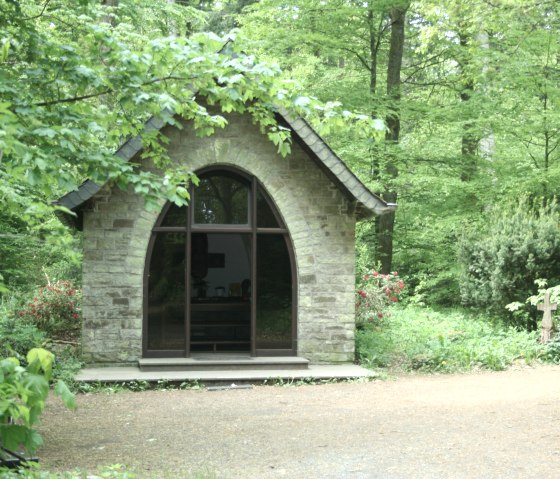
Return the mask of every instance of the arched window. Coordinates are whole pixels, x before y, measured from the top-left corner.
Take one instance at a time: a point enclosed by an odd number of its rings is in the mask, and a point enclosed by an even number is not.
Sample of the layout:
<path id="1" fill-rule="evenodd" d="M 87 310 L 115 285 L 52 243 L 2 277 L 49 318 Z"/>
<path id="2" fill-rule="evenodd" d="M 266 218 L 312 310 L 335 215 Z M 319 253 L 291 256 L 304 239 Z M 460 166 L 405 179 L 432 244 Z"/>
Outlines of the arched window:
<path id="1" fill-rule="evenodd" d="M 189 207 L 179 207 L 171 203 L 165 206 L 153 229 L 146 261 L 145 280 L 143 352 L 145 357 L 164 356 L 188 356 L 196 352 L 245 352 L 253 355 L 296 354 L 295 288 L 294 257 L 288 232 L 273 202 L 255 178 L 235 170 L 222 168 L 204 170 L 198 174 L 200 184 L 191 187 L 191 199 Z"/>

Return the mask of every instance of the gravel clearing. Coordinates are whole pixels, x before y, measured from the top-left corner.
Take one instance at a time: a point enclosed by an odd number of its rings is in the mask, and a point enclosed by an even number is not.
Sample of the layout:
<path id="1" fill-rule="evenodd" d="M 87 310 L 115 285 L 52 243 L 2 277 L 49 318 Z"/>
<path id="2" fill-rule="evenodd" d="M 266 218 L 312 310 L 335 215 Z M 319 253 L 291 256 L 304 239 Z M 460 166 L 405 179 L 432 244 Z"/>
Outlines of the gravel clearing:
<path id="1" fill-rule="evenodd" d="M 496 373 L 487 372 L 464 375 L 402 376 L 395 380 L 292 387 L 259 386 L 249 389 L 206 391 L 152 391 L 131 393 L 79 395 L 77 412 L 67 412 L 56 398 L 50 398 L 40 429 L 46 444 L 38 453 L 43 466 L 51 470 L 78 469 L 96 471 L 98 465 L 125 463 L 142 478 L 163 477 L 189 478 L 198 474 L 219 478 L 256 478 L 408 479 L 479 478 L 503 479 L 560 478 L 560 367 L 541 366 Z"/>

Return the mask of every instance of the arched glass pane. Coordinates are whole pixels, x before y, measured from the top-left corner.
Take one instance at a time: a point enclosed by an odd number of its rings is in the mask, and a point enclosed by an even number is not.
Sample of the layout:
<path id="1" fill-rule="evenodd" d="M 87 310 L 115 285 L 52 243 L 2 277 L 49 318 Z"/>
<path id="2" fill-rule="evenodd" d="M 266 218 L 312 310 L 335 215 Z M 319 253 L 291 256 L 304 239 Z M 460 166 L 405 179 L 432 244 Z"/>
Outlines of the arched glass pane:
<path id="1" fill-rule="evenodd" d="M 169 227 L 186 227 L 187 221 L 187 207 L 185 206 L 180 207 L 174 204 L 171 204 L 160 226 Z"/>
<path id="2" fill-rule="evenodd" d="M 185 345 L 185 245 L 186 234 L 182 233 L 157 233 L 154 246 L 150 259 L 148 287 L 148 350 L 171 350 L 184 349 Z"/>
<path id="3" fill-rule="evenodd" d="M 291 263 L 288 250 L 284 236 L 279 234 L 259 234 L 257 238 L 257 284 L 256 349 L 292 349 L 292 282 Z"/>
<path id="4" fill-rule="evenodd" d="M 257 227 L 264 228 L 279 228 L 280 226 L 273 212 L 269 203 L 262 192 L 259 190 L 257 193 Z"/>
<path id="5" fill-rule="evenodd" d="M 199 184 L 194 191 L 194 200 L 193 204 L 194 212 L 194 220 L 195 224 L 232 224 L 245 225 L 249 224 L 249 204 L 250 190 L 248 184 L 230 175 L 227 175 L 223 174 L 210 174 L 202 176 Z"/>

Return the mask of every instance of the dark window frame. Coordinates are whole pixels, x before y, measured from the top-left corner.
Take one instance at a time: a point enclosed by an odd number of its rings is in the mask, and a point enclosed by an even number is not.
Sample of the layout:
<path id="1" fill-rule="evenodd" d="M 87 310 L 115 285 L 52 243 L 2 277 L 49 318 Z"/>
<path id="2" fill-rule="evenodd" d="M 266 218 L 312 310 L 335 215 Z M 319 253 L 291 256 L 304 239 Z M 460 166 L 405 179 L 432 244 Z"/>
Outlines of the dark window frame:
<path id="1" fill-rule="evenodd" d="M 191 349 L 191 324 L 190 320 L 191 302 L 190 292 L 191 288 L 191 245 L 192 233 L 243 233 L 251 235 L 251 318 L 250 351 L 251 356 L 289 356 L 297 354 L 297 276 L 294 250 L 290 234 L 276 205 L 262 184 L 253 176 L 239 169 L 221 165 L 204 168 L 195 173 L 200 177 L 213 173 L 222 173 L 226 176 L 243 179 L 249 186 L 248 216 L 249 220 L 249 225 L 227 224 L 194 224 L 193 209 L 190 205 L 186 208 L 186 226 L 160 226 L 173 203 L 167 203 L 162 209 L 152 229 L 145 260 L 144 273 L 142 351 L 142 357 L 190 357 Z M 185 300 L 185 350 L 148 350 L 148 334 L 149 308 L 148 283 L 151 261 L 157 233 L 179 232 L 186 234 Z M 292 319 L 291 338 L 292 349 L 256 349 L 256 342 L 257 270 L 257 236 L 263 234 L 278 234 L 283 236 L 290 260 L 292 288 L 291 315 Z M 257 227 L 257 193 L 261 194 L 275 218 L 278 227 Z M 191 184 L 189 188 L 191 204 L 196 193 L 196 187 Z"/>

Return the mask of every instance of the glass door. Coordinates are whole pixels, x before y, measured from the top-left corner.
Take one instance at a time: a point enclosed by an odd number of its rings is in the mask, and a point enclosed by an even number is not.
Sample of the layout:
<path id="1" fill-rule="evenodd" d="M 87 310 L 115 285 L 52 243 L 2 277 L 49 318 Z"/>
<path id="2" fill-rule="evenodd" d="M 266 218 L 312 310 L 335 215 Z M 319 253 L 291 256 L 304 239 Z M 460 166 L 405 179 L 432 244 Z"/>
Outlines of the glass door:
<path id="1" fill-rule="evenodd" d="M 192 233 L 192 247 L 190 301 L 190 352 L 204 351 L 209 352 L 251 352 L 251 261 L 252 251 L 250 234 L 229 233 Z"/>
<path id="2" fill-rule="evenodd" d="M 255 178 L 229 168 L 212 168 L 198 173 L 199 185 L 191 187 L 191 202 L 189 207 L 170 204 L 165 206 L 153 229 L 146 259 L 144 283 L 144 302 L 143 357 L 188 356 L 193 352 L 242 352 L 254 355 L 291 355 L 296 353 L 296 284 L 293 252 L 288 232 L 271 200 Z"/>

